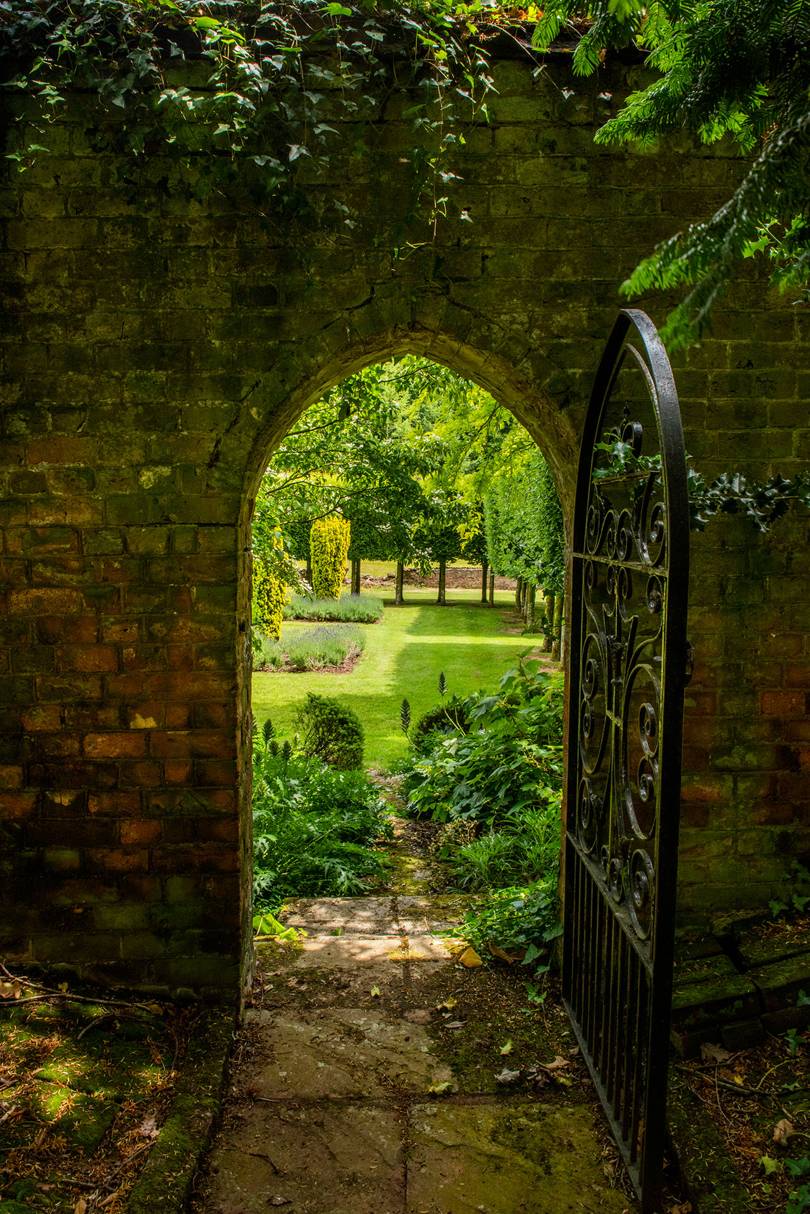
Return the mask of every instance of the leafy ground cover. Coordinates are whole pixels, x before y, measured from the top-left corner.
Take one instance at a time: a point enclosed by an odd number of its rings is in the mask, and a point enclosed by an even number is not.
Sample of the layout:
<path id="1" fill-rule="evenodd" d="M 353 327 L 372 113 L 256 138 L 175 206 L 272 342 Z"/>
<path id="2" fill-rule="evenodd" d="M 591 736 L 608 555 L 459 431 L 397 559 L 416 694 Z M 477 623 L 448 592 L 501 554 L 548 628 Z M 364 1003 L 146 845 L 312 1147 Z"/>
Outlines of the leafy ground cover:
<path id="1" fill-rule="evenodd" d="M 548 674 L 538 661 L 528 661 L 503 676 L 495 693 L 479 692 L 464 699 L 444 721 L 431 715 L 439 728 L 425 735 L 418 726 L 412 731 L 413 745 L 403 784 L 408 812 L 440 825 L 431 852 L 445 865 L 445 887 L 486 894 L 485 901 L 466 916 L 461 932 L 483 955 L 509 956 L 531 965 L 546 965 L 552 941 L 559 935 L 558 882 L 562 777 L 562 689 L 560 676 Z"/>
<path id="2" fill-rule="evenodd" d="M 386 855 L 373 844 L 391 836 L 390 818 L 378 791 L 362 771 L 337 771 L 315 756 L 291 754 L 274 739 L 259 735 L 254 741 L 253 774 L 254 897 L 257 914 L 276 911 L 286 896 L 349 896 L 364 893 L 386 872 Z"/>
<path id="3" fill-rule="evenodd" d="M 292 625 L 285 626 L 279 641 L 254 633 L 255 641 L 254 668 L 258 670 L 292 671 L 299 672 L 310 670 L 328 669 L 345 672 L 356 662 L 365 648 L 366 634 L 361 628 L 350 624 L 316 625 L 310 628 Z"/>
<path id="4" fill-rule="evenodd" d="M 373 769 L 386 768 L 405 758 L 408 746 L 400 726 L 400 708 L 403 695 L 409 699 L 414 719 L 434 703 L 439 674 L 444 671 L 450 692 L 465 695 L 482 687 L 494 686 L 502 674 L 532 647 L 533 640 L 519 634 L 514 613 L 503 602 L 500 608 L 487 608 L 474 601 L 475 591 L 468 592 L 473 601 L 440 608 L 425 600 L 436 593 L 427 589 L 417 601 L 398 608 L 387 608 L 380 623 L 365 627 L 366 648 L 362 659 L 349 674 L 337 676 L 327 673 L 305 673 L 287 677 L 256 672 L 253 679 L 253 710 L 259 726 L 270 716 L 279 736 L 292 736 L 296 712 L 309 692 L 338 697 L 360 717 L 366 731 L 366 764 Z"/>

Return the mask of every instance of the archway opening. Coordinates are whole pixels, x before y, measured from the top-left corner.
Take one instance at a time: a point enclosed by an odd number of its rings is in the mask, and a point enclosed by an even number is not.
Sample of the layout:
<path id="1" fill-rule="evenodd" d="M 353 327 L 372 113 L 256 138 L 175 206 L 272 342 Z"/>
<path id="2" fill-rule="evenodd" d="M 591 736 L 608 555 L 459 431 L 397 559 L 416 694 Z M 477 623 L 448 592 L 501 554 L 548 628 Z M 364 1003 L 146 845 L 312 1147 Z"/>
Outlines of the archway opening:
<path id="1" fill-rule="evenodd" d="M 501 701 L 530 714 L 560 663 L 565 581 L 565 507 L 571 496 L 566 448 L 552 437 L 541 450 L 513 407 L 505 408 L 459 357 L 439 361 L 407 352 L 380 362 L 364 361 L 335 383 L 300 394 L 283 437 L 271 434 L 272 457 L 254 484 L 251 541 L 253 626 L 242 649 L 245 720 L 253 723 L 250 739 L 244 728 L 243 803 L 256 831 L 245 830 L 244 860 L 253 859 L 252 929 L 263 936 L 277 931 L 276 917 L 289 897 L 357 895 L 385 887 L 385 867 L 372 835 L 390 833 L 391 784 L 406 788 L 393 798 L 396 815 L 422 816 L 457 842 L 441 847 L 446 888 L 489 893 L 514 885 L 556 885 L 562 763 L 562 695 L 556 692 L 549 721 L 527 727 L 543 738 L 534 791 L 519 760 L 531 740 L 523 723 L 498 724 Z M 516 756 L 515 770 L 495 797 L 486 782 L 472 800 L 458 791 L 475 765 L 497 767 L 497 756 L 472 747 L 459 766 L 439 772 L 449 743 L 504 733 L 498 754 Z M 346 780 L 329 772 L 336 765 L 364 772 L 357 794 L 358 824 L 323 815 L 323 804 Z M 349 758 L 334 754 L 321 735 L 327 702 L 333 728 L 363 738 Z M 383 787 L 389 807 L 363 817 Z M 424 740 L 432 725 L 440 741 L 435 759 Z M 508 670 L 519 671 L 502 695 L 501 683 Z M 254 782 L 251 793 L 248 767 L 251 752 Z"/>

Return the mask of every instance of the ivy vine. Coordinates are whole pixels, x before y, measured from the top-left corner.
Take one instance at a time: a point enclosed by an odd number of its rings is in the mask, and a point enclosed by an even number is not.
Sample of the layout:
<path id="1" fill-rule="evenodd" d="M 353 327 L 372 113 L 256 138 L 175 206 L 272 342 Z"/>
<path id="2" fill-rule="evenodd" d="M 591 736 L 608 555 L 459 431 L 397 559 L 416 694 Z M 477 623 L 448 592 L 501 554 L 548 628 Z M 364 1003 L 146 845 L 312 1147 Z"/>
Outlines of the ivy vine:
<path id="1" fill-rule="evenodd" d="M 485 4 L 399 3 L 387 13 L 369 3 L 360 7 L 314 0 L 268 4 L 223 0 L 0 0 L 0 84 L 7 93 L 23 93 L 34 102 L 28 132 L 9 156 L 22 172 L 49 151 L 49 133 L 65 109 L 70 91 L 81 90 L 94 98 L 99 149 L 107 147 L 144 166 L 159 151 L 189 171 L 180 184 L 190 195 L 203 197 L 214 190 L 253 200 L 259 214 L 303 215 L 315 204 L 307 184 L 325 168 L 344 124 L 379 121 L 395 89 L 411 97 L 404 115 L 416 134 L 412 158 L 416 201 L 434 225 L 449 211 L 451 183 L 459 179 L 451 167 L 452 154 L 470 123 L 487 119 L 487 98 L 493 87 L 486 44 L 506 10 Z M 357 220 L 349 205 L 335 196 L 317 216 L 351 228 Z"/>

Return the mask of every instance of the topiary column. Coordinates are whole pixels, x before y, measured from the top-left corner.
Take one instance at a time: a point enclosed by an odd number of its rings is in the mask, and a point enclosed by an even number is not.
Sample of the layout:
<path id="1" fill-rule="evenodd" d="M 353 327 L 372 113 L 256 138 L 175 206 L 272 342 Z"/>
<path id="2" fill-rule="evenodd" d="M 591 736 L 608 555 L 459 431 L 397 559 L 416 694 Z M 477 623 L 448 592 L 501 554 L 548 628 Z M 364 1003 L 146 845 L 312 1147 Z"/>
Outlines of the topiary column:
<path id="1" fill-rule="evenodd" d="M 335 515 L 313 521 L 310 532 L 310 547 L 312 570 L 312 587 L 315 598 L 339 599 L 346 571 L 347 557 L 350 544 L 350 521 Z"/>

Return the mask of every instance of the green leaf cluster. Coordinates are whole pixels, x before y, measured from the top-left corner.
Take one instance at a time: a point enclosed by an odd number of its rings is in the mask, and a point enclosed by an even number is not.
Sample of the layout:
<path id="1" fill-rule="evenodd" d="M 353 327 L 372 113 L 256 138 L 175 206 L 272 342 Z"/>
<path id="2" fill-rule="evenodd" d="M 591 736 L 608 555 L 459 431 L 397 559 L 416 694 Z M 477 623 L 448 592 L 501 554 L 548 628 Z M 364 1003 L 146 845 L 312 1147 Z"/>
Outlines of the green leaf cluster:
<path id="1" fill-rule="evenodd" d="M 662 334 L 670 346 L 685 344 L 701 335 L 714 301 L 734 277 L 742 257 L 768 257 L 772 282 L 781 288 L 797 288 L 806 300 L 810 291 L 810 215 L 807 204 L 807 184 L 810 179 L 810 0 L 574 0 L 548 0 L 534 34 L 535 46 L 545 49 L 565 26 L 578 37 L 573 69 L 584 74 L 596 71 L 607 49 L 631 44 L 649 51 L 647 65 L 657 73 L 648 86 L 632 94 L 617 115 L 599 129 L 597 142 L 650 144 L 660 136 L 686 131 L 707 145 L 725 139 L 750 158 L 739 185 L 715 213 L 662 243 L 636 269 L 622 288 L 632 297 L 654 289 L 685 288 L 685 296 L 671 314 Z"/>
<path id="2" fill-rule="evenodd" d="M 367 777 L 359 771 L 336 771 L 318 758 L 295 755 L 286 759 L 259 740 L 254 745 L 253 818 L 254 861 L 254 897 L 257 909 L 275 912 L 285 898 L 295 896 L 350 896 L 367 892 L 370 883 L 380 878 L 386 869 L 386 857 L 370 845 L 374 840 L 390 837 L 391 827 L 384 803 Z"/>

